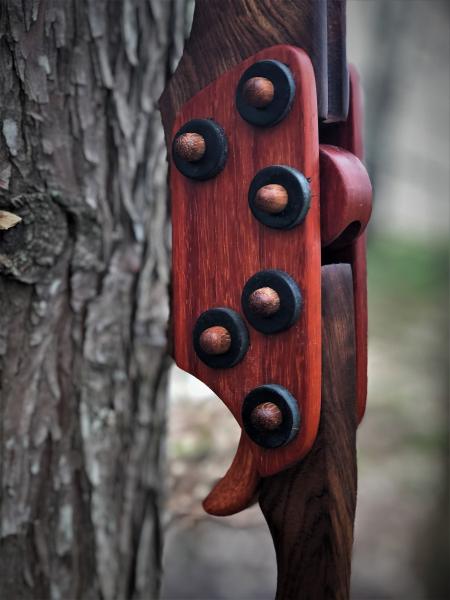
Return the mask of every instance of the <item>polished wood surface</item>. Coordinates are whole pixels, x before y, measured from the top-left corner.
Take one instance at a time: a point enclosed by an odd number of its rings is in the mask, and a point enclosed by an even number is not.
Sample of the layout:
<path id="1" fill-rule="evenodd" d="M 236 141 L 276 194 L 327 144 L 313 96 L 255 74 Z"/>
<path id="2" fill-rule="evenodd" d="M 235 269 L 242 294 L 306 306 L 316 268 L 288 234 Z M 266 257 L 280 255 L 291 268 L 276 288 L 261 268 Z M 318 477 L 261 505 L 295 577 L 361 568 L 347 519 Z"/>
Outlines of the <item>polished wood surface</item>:
<path id="1" fill-rule="evenodd" d="M 332 246 L 334 248 L 340 248 L 353 243 L 357 237 L 363 233 L 368 223 L 372 208 L 372 187 L 366 169 L 359 159 L 352 153 L 336 146 L 320 144 L 320 169 L 321 193 L 320 197 L 321 219 L 321 239 L 322 247 Z"/>
<path id="2" fill-rule="evenodd" d="M 355 319 L 357 352 L 356 358 L 357 397 L 356 401 L 357 407 L 358 423 L 360 423 L 364 415 L 367 397 L 368 325 L 367 284 L 366 231 L 352 243 L 340 249 L 325 250 L 323 254 L 324 263 L 348 262 L 352 267 L 355 305 Z M 364 161 L 363 128 L 363 107 L 361 87 L 357 71 L 354 66 L 350 66 L 350 97 L 348 119 L 344 122 L 327 125 L 322 128 L 320 134 L 321 142 L 338 146 L 351 152 L 360 160 Z"/>
<path id="3" fill-rule="evenodd" d="M 256 467 L 256 462 L 250 446 L 251 442 L 245 432 L 242 432 L 240 440 L 236 454 L 230 467 L 226 473 L 216 484 L 203 502 L 203 507 L 206 512 L 212 515 L 219 516 L 228 516 L 239 512 L 253 503 L 257 501 L 257 496 L 261 479 Z"/>
<path id="4" fill-rule="evenodd" d="M 173 123 L 176 114 L 187 101 L 206 86 L 250 56 L 265 48 L 279 44 L 290 44 L 305 50 L 312 62 L 316 80 L 318 116 L 333 121 L 345 119 L 348 111 L 348 80 L 345 41 L 345 20 L 346 6 L 343 0 L 197 0 L 191 32 L 184 49 L 182 58 L 174 74 L 160 99 L 160 106 L 167 138 L 171 136 Z"/>
<path id="5" fill-rule="evenodd" d="M 321 420 L 316 441 L 307 456 L 294 467 L 261 481 L 259 501 L 273 538 L 276 551 L 278 571 L 277 600 L 348 600 L 349 592 L 357 481 L 356 460 L 356 413 L 354 409 L 356 387 L 355 376 L 355 347 L 352 276 L 349 264 L 322 266 L 322 341 L 323 355 Z"/>
<path id="6" fill-rule="evenodd" d="M 259 53 L 224 75 L 188 102 L 177 116 L 171 136 L 186 122 L 195 118 L 212 118 L 224 128 L 228 139 L 229 155 L 223 171 L 215 178 L 200 182 L 186 178 L 172 165 L 171 176 L 173 239 L 173 292 L 172 321 L 174 340 L 174 356 L 178 366 L 207 384 L 224 402 L 242 426 L 241 411 L 243 399 L 254 388 L 262 384 L 276 383 L 288 389 L 297 400 L 302 418 L 299 434 L 285 447 L 265 449 L 251 442 L 257 470 L 261 476 L 270 475 L 294 463 L 308 452 L 315 438 L 320 412 L 321 346 L 320 317 L 320 245 L 318 124 L 314 74 L 310 60 L 302 50 L 286 46 L 278 46 Z M 246 281 L 257 272 L 266 269 L 279 269 L 291 275 L 299 285 L 303 298 L 303 305 L 298 322 L 286 331 L 272 335 L 265 335 L 249 326 L 250 346 L 242 361 L 231 369 L 212 369 L 197 357 L 192 344 L 192 331 L 199 315 L 212 307 L 228 307 L 241 314 L 241 294 Z M 310 180 L 312 196 L 310 208 L 303 223 L 289 230 L 270 229 L 258 221 L 250 211 L 247 197 L 250 183 L 259 170 L 271 164 L 286 164 L 297 169 Z M 251 63 L 268 58 L 279 60 L 290 67 L 297 82 L 297 94 L 289 114 L 277 126 L 265 128 L 252 126 L 241 118 L 235 107 L 234 98 L 238 80 Z"/>

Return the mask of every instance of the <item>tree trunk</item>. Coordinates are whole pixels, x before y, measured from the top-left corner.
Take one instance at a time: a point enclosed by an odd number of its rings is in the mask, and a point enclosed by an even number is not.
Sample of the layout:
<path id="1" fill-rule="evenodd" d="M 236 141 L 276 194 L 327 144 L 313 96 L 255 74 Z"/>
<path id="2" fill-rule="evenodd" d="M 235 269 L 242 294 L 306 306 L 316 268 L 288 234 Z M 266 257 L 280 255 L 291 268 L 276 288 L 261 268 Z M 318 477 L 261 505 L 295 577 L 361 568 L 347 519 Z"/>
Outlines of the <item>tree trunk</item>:
<path id="1" fill-rule="evenodd" d="M 181 49 L 184 34 L 185 0 L 1 0 L 0 11 L 0 209 L 19 215 L 23 221 L 0 234 L 0 382 L 1 514 L 0 597 L 5 599 L 156 598 L 160 574 L 161 444 L 165 415 L 167 289 L 168 283 L 168 213 L 166 205 L 166 166 L 163 136 L 156 102 Z"/>

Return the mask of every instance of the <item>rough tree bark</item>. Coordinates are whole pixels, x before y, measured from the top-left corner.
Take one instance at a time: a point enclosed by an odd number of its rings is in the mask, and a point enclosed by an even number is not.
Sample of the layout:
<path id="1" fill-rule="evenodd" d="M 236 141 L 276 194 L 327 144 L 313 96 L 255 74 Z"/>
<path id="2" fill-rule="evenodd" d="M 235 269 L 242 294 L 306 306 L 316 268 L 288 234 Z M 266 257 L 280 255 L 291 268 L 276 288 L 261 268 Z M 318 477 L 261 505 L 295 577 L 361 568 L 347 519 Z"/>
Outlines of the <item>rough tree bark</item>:
<path id="1" fill-rule="evenodd" d="M 166 336 L 168 268 L 168 215 L 166 205 L 166 166 L 163 136 L 156 102 L 180 52 L 184 36 L 185 0 L 0 0 L 0 208 L 22 217 L 20 224 L 0 233 L 0 406 L 1 516 L 0 597 L 5 599 L 154 598 L 158 587 L 160 568 L 161 437 L 164 426 L 164 395 L 166 376 Z"/>

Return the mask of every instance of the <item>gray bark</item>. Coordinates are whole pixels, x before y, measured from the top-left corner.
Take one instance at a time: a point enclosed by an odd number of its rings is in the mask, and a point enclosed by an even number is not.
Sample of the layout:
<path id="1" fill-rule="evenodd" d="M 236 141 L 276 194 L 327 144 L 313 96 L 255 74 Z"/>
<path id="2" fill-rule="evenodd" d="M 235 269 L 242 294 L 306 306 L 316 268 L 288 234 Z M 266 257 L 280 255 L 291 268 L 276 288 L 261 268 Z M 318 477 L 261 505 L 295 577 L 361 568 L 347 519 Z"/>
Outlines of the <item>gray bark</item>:
<path id="1" fill-rule="evenodd" d="M 0 558 L 0 597 L 6 599 L 155 598 L 160 578 L 161 532 L 160 528 L 162 441 L 167 360 L 166 338 L 168 267 L 168 214 L 166 204 L 166 163 L 162 129 L 156 102 L 183 44 L 185 0 L 0 0 L 0 208 L 22 217 L 21 222 L 0 234 L 0 456 L 1 471 Z"/>

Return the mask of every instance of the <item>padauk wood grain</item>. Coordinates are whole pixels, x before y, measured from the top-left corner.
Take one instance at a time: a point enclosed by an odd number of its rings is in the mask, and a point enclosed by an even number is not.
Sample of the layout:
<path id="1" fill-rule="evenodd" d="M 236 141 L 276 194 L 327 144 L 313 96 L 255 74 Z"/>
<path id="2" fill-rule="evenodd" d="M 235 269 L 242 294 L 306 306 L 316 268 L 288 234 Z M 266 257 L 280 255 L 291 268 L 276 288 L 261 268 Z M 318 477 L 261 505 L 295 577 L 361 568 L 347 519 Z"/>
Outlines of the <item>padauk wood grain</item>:
<path id="1" fill-rule="evenodd" d="M 277 383 L 290 391 L 300 404 L 302 425 L 297 436 L 286 446 L 270 450 L 264 449 L 252 442 L 251 446 L 260 475 L 269 475 L 294 463 L 310 449 L 316 434 L 320 411 L 321 340 L 320 335 L 320 246 L 318 122 L 314 75 L 310 60 L 303 51 L 287 46 L 279 46 L 262 51 L 225 74 L 198 94 L 181 109 L 173 126 L 172 135 L 186 122 L 196 118 L 211 117 L 223 127 L 228 139 L 229 155 L 223 171 L 211 180 L 199 182 L 188 179 L 172 165 L 171 174 L 173 237 L 173 328 L 175 343 L 175 358 L 178 365 L 204 382 L 223 400 L 240 424 L 242 400 L 251 389 L 267 383 Z M 250 347 L 243 360 L 232 369 L 220 370 L 209 368 L 198 359 L 192 347 L 191 334 L 196 319 L 204 311 L 215 306 L 225 306 L 241 313 L 241 292 L 248 278 L 263 269 L 279 269 L 291 275 L 300 287 L 304 301 L 298 322 L 290 329 L 269 337 L 250 328 Z M 260 128 L 249 125 L 237 113 L 234 100 L 237 83 L 250 64 L 267 58 L 277 59 L 290 67 L 301 91 L 286 118 L 274 127 Z M 254 218 L 248 206 L 247 195 L 250 184 L 257 172 L 268 165 L 282 163 L 296 168 L 310 180 L 312 199 L 305 221 L 290 230 L 278 231 L 265 226 Z"/>
<path id="2" fill-rule="evenodd" d="M 347 246 L 353 243 L 364 231 L 370 218 L 372 206 L 372 187 L 366 169 L 359 159 L 352 153 L 336 146 L 320 144 L 320 169 L 321 191 L 320 199 L 321 213 L 321 239 L 322 247 L 332 246 L 335 248 Z"/>
<path id="3" fill-rule="evenodd" d="M 256 467 L 256 462 L 250 446 L 251 443 L 245 432 L 242 432 L 236 454 L 230 467 L 226 473 L 216 484 L 203 502 L 203 507 L 207 513 L 217 516 L 228 516 L 241 511 L 245 508 L 256 502 L 260 481 L 260 476 Z"/>

